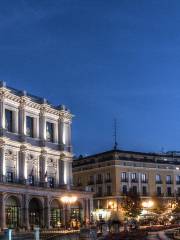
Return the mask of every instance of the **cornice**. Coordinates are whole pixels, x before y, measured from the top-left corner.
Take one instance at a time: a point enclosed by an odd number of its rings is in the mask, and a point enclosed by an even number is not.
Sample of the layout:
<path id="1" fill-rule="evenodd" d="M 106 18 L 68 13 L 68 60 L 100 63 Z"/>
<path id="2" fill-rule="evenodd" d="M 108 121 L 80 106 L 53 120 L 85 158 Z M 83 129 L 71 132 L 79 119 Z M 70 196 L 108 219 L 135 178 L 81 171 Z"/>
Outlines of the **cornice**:
<path id="1" fill-rule="evenodd" d="M 43 114 L 50 114 L 58 116 L 56 117 L 58 118 L 65 121 L 71 122 L 73 115 L 67 110 L 62 110 L 57 109 L 49 104 L 48 104 L 46 100 L 43 101 L 45 102 L 39 103 L 38 103 L 32 100 L 31 97 L 27 96 L 25 92 L 21 94 L 25 94 L 24 95 L 20 96 L 18 96 L 12 92 L 11 91 L 11 90 L 3 86 L 4 87 L 0 87 L 0 101 L 4 100 L 4 99 L 13 101 L 16 105 L 18 104 L 20 108 L 24 108 L 28 107 L 33 108 L 40 111 L 42 115 Z"/>

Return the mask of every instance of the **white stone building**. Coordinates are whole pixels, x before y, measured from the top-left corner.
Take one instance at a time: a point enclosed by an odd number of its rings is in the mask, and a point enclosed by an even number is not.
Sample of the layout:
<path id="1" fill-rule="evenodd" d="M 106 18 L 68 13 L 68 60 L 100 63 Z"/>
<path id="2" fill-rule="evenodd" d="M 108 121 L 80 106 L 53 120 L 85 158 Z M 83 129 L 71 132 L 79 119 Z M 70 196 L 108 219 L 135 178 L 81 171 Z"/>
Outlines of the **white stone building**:
<path id="1" fill-rule="evenodd" d="M 90 219 L 90 212 L 92 208 L 92 197 L 91 193 L 74 190 L 72 183 L 72 158 L 71 131 L 72 113 L 62 105 L 58 107 L 54 107 L 44 99 L 17 90 L 6 86 L 5 82 L 0 82 L 0 226 L 2 230 L 7 227 L 16 228 L 24 228 L 28 229 L 36 225 L 47 228 L 62 226 L 71 221 L 85 221 Z M 77 201 L 72 204 L 64 204 L 60 199 L 65 196 L 72 197 L 77 197 Z"/>

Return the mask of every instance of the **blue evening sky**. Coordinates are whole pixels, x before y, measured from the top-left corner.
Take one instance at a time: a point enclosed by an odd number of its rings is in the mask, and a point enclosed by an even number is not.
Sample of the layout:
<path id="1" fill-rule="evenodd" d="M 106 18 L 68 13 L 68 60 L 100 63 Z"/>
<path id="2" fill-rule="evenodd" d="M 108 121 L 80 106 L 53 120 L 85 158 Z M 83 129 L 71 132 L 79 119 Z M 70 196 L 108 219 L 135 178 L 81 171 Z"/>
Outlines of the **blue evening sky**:
<path id="1" fill-rule="evenodd" d="M 0 2 L 0 79 L 5 80 L 8 85 L 46 98 L 55 105 L 64 104 L 69 108 L 75 116 L 73 122 L 73 148 L 75 154 L 91 154 L 111 149 L 113 145 L 113 119 L 116 118 L 118 123 L 118 143 L 120 149 L 143 151 L 160 151 L 163 147 L 165 151 L 172 150 L 180 150 L 180 6 L 180 0 L 154 0 L 148 1 L 140 0 L 27 0 L 5 0 Z"/>

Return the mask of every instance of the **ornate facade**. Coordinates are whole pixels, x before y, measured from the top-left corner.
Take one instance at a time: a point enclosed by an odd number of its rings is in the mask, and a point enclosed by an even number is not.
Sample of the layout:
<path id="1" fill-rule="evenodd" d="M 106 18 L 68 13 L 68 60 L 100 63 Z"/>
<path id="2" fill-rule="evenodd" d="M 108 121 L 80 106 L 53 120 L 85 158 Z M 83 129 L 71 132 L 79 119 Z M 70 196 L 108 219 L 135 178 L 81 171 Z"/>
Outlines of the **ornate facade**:
<path id="1" fill-rule="evenodd" d="M 8 227 L 17 228 L 30 228 L 36 225 L 47 228 L 63 226 L 68 221 L 82 221 L 90 219 L 90 211 L 92 208 L 91 194 L 84 191 L 77 191 L 72 185 L 72 160 L 71 129 L 72 115 L 68 109 L 63 105 L 55 107 L 50 104 L 44 99 L 31 95 L 24 91 L 20 91 L 7 87 L 5 82 L 1 82 L 0 89 L 0 225 L 1 229 Z M 61 200 L 62 196 L 77 196 L 77 201 L 72 204 L 63 204 Z"/>

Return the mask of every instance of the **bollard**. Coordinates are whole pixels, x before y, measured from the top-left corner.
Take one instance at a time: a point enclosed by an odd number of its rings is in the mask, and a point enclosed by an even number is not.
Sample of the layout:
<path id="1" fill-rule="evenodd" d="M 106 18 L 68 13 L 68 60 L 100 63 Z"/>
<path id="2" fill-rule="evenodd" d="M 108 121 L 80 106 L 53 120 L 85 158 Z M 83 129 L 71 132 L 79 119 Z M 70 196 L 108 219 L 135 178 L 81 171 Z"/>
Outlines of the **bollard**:
<path id="1" fill-rule="evenodd" d="M 8 240 L 12 240 L 12 229 L 5 229 L 4 231 L 5 239 Z"/>
<path id="2" fill-rule="evenodd" d="M 40 240 L 39 233 L 39 227 L 35 227 L 34 229 L 35 233 L 34 231 L 35 240 Z"/>

